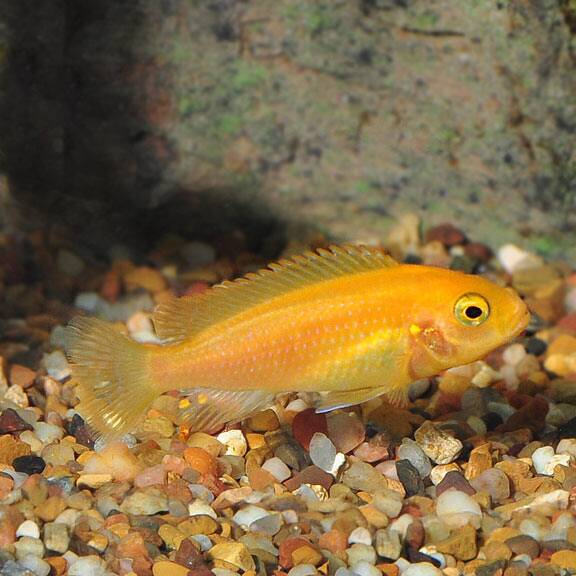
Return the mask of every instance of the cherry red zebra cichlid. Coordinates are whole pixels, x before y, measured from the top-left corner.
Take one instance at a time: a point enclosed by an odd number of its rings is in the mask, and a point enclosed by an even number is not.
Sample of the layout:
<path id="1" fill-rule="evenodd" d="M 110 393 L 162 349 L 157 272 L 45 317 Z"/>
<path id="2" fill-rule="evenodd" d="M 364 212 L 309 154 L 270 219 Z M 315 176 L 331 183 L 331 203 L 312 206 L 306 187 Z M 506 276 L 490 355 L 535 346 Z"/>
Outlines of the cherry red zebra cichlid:
<path id="1" fill-rule="evenodd" d="M 227 422 L 237 421 L 271 405 L 277 393 L 291 391 L 321 391 L 317 410 L 324 411 L 357 404 L 383 394 L 393 403 L 404 404 L 410 382 L 479 359 L 524 331 L 530 316 L 524 303 L 512 289 L 500 287 L 479 276 L 422 265 L 399 264 L 380 249 L 358 246 L 336 246 L 273 263 L 267 269 L 215 286 L 203 294 L 180 298 L 159 306 L 154 314 L 154 326 L 163 345 L 138 344 L 102 320 L 77 316 L 67 328 L 67 350 L 81 401 L 77 409 L 103 438 L 110 439 L 135 429 L 156 397 L 172 389 L 184 391 L 185 398 L 180 404 L 180 419 L 195 429 L 212 429 Z"/>

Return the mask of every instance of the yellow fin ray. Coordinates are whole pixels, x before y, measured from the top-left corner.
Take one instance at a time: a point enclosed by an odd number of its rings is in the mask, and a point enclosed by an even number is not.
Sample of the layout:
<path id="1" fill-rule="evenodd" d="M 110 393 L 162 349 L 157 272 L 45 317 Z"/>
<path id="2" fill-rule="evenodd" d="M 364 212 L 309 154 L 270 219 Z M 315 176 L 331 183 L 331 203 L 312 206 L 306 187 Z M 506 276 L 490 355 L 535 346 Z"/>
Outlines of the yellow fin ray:
<path id="1" fill-rule="evenodd" d="M 80 401 L 77 410 L 98 435 L 107 441 L 134 430 L 158 394 L 150 381 L 147 358 L 149 352 L 147 347 L 132 340 L 117 331 L 111 324 L 95 318 L 77 317 L 67 326 L 65 346 L 67 355 L 72 365 L 73 378 L 78 381 L 77 392 Z"/>
<path id="2" fill-rule="evenodd" d="M 281 260 L 256 273 L 251 273 L 242 278 L 232 281 L 225 281 L 204 294 L 174 299 L 159 306 L 154 313 L 154 323 L 157 334 L 161 339 L 173 342 L 179 342 L 197 334 L 207 328 L 268 300 L 307 286 L 345 276 L 398 265 L 399 264 L 381 249 L 363 246 L 332 246 L 329 250 L 321 249 L 288 259 Z"/>
<path id="3" fill-rule="evenodd" d="M 201 388 L 184 392 L 185 399 L 181 402 L 178 419 L 179 423 L 187 425 L 191 431 L 210 431 L 215 430 L 225 423 L 230 422 L 238 422 L 268 407 L 273 403 L 275 395 L 269 392 L 257 390 L 232 391 L 224 390 L 213 390 L 205 388 Z"/>

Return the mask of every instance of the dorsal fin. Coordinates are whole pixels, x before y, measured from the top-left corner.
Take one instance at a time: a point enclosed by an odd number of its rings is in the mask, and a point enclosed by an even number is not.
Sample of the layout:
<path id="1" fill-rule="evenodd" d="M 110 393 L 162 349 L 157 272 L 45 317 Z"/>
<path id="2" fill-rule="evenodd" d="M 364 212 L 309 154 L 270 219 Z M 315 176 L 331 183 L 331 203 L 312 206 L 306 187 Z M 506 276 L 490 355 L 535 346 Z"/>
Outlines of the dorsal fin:
<path id="1" fill-rule="evenodd" d="M 398 265 L 398 263 L 381 249 L 363 246 L 344 245 L 312 251 L 271 264 L 266 268 L 236 280 L 223 282 L 203 294 L 174 299 L 157 307 L 154 316 L 154 323 L 157 334 L 161 339 L 173 342 L 179 342 L 197 334 L 208 327 L 273 298 L 303 287 L 340 277 Z"/>

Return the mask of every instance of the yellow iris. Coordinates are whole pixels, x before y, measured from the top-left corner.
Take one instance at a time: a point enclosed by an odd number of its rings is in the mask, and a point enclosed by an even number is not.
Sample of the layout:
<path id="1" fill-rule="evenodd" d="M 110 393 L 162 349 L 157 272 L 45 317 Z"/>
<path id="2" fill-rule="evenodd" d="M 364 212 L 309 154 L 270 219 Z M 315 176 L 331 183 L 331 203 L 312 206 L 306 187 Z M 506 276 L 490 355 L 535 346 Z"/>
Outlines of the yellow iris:
<path id="1" fill-rule="evenodd" d="M 454 308 L 454 314 L 457 320 L 462 324 L 468 326 L 477 326 L 486 321 L 490 314 L 490 308 L 488 303 L 485 298 L 478 294 L 474 293 L 467 293 L 460 297 L 457 301 Z"/>

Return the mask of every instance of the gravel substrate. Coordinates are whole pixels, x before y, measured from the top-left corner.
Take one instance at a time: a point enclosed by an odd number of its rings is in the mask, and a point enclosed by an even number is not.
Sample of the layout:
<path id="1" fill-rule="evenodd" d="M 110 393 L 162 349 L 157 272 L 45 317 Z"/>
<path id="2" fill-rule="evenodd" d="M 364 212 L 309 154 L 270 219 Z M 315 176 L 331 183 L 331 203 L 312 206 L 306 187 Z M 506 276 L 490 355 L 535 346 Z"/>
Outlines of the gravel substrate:
<path id="1" fill-rule="evenodd" d="M 416 219 L 406 217 L 385 243 L 397 258 L 483 274 L 497 282 L 515 286 L 535 316 L 525 336 L 481 361 L 411 385 L 409 409 L 392 408 L 381 399 L 329 414 L 316 415 L 306 394 L 280 396 L 275 407 L 212 434 L 191 431 L 175 423 L 178 393 L 163 395 L 143 417 L 141 427 L 115 444 L 101 445 L 76 411 L 75 385 L 62 347 L 63 327 L 72 316 L 82 312 L 115 322 L 140 342 L 156 342 L 150 316 L 154 306 L 172 296 L 201 292 L 222 279 L 255 270 L 266 262 L 238 247 L 231 256 L 202 243 L 168 237 L 138 264 L 119 246 L 106 264 L 81 255 L 55 234 L 34 233 L 24 238 L 0 237 L 0 575 L 98 576 L 108 574 L 170 576 L 232 576 L 237 573 L 306 576 L 317 574 L 427 576 L 468 574 L 513 576 L 576 573 L 576 275 L 566 262 L 550 262 L 510 245 L 499 248 L 495 257 L 488 247 L 470 241 L 451 224 L 428 230 L 422 239 Z M 301 251 L 295 244 L 286 253 Z"/>

